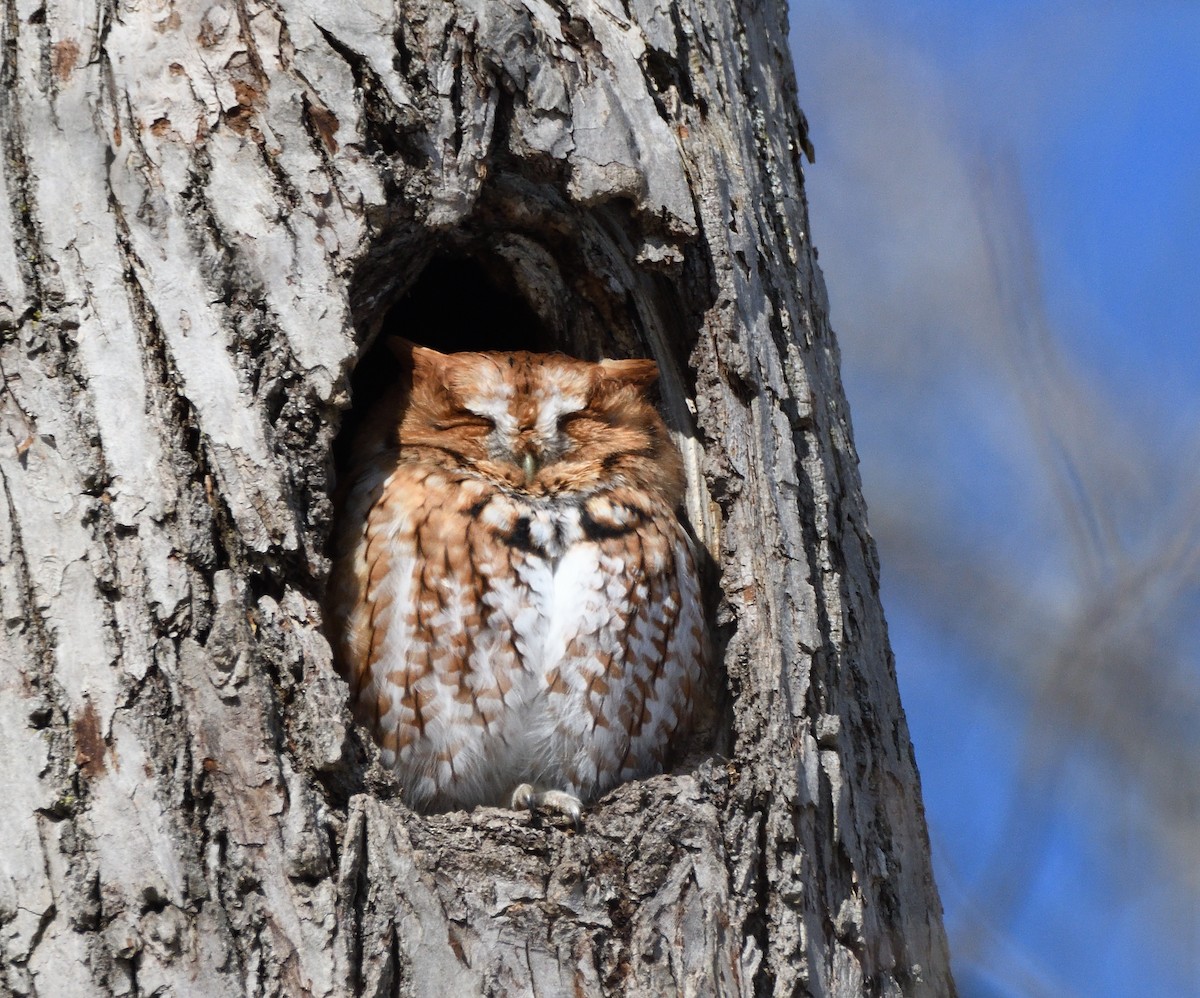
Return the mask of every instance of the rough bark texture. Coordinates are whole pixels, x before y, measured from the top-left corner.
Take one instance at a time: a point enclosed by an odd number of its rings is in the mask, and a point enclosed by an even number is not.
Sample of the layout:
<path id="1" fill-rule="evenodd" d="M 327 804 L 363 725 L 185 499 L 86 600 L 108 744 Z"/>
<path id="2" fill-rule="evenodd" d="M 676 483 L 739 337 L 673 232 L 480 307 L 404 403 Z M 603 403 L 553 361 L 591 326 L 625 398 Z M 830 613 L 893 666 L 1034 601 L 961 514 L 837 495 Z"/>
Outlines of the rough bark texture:
<path id="1" fill-rule="evenodd" d="M 4 6 L 0 138 L 4 145 L 0 254 L 0 580 L 4 620 L 0 643 L 0 991 L 17 994 L 328 995 L 610 994 L 945 995 L 953 993 L 910 741 L 897 696 L 827 306 L 808 236 L 799 155 L 803 144 L 781 3 L 690 0 L 220 0 L 213 4 L 8 1 Z M 475 343 L 658 357 L 666 411 L 689 459 L 692 522 L 714 558 L 711 582 L 729 704 L 718 750 L 681 772 L 622 787 L 591 809 L 579 834 L 501 810 L 417 818 L 350 721 L 320 625 L 336 435 L 348 408 L 355 361 L 385 327 L 443 347 L 436 321 L 410 310 L 418 295 L 455 297 L 453 284 L 420 284 L 430 259 L 471 261 L 488 280 L 460 294 L 526 301 L 531 322 L 473 329 Z M 360 365 L 354 403 L 370 393 Z"/>

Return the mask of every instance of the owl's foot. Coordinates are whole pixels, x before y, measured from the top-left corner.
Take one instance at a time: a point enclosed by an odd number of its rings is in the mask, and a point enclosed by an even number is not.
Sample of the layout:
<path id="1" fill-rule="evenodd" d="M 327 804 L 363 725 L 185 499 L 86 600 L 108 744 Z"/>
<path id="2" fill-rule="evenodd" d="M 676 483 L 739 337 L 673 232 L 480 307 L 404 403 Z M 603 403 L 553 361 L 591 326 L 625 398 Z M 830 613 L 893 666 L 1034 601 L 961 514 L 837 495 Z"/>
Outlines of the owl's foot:
<path id="1" fill-rule="evenodd" d="M 511 806 L 513 810 L 528 810 L 536 816 L 562 817 L 567 819 L 577 828 L 581 823 L 583 805 L 579 798 L 564 791 L 552 790 L 537 791 L 531 784 L 526 783 L 518 786 L 513 792 Z"/>

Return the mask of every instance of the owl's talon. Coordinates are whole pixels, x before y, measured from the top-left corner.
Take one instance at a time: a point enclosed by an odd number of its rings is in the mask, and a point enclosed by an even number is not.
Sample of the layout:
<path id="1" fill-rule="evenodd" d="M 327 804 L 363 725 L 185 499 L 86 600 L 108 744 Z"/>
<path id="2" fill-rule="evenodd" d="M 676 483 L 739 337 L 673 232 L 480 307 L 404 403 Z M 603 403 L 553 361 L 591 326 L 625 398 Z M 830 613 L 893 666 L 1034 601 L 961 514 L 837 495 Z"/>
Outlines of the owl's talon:
<path id="1" fill-rule="evenodd" d="M 581 823 L 583 805 L 579 798 L 567 792 L 555 790 L 537 791 L 530 783 L 520 784 L 512 793 L 511 805 L 513 810 L 527 810 L 536 816 L 556 816 L 568 819 L 574 826 L 579 827 Z"/>

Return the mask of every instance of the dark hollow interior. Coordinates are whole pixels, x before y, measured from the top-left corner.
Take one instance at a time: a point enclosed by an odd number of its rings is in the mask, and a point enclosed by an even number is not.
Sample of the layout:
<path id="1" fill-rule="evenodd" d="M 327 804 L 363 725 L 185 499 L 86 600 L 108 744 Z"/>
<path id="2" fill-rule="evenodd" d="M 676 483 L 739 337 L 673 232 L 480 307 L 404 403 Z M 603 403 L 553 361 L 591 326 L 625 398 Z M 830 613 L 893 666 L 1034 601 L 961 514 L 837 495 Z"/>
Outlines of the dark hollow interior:
<path id="1" fill-rule="evenodd" d="M 519 350 L 548 351 L 555 347 L 536 315 L 519 293 L 501 286 L 502 275 L 491 272 L 473 258 L 435 257 L 425 268 L 413 286 L 388 312 L 380 336 L 400 335 L 414 342 L 446 352 L 470 350 Z"/>

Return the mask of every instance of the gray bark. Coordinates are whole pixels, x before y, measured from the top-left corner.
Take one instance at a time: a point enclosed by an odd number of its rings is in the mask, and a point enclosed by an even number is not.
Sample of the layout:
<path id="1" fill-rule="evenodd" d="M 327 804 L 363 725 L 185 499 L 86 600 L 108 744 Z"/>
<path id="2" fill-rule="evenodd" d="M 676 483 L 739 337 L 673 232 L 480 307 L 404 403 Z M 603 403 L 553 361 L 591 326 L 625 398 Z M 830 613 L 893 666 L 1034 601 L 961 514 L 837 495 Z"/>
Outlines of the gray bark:
<path id="1" fill-rule="evenodd" d="M 782 4 L 693 0 L 221 0 L 211 5 L 7 2 L 2 30 L 0 253 L 0 600 L 0 767 L 0 992 L 27 995 L 953 994 L 917 779 L 893 672 L 825 293 L 808 236 L 800 160 L 804 123 L 796 105 Z M 414 817 L 350 715 L 320 627 L 336 435 L 350 404 L 351 370 L 382 329 L 404 330 L 404 300 L 433 256 L 468 258 L 530 305 L 551 345 L 589 356 L 654 354 L 663 369 L 663 403 L 690 466 L 690 518 L 713 559 L 712 588 L 727 705 L 722 738 L 682 771 L 619 788 L 591 809 L 578 833 L 501 810 Z M 439 346 L 437 328 L 405 332 Z"/>

